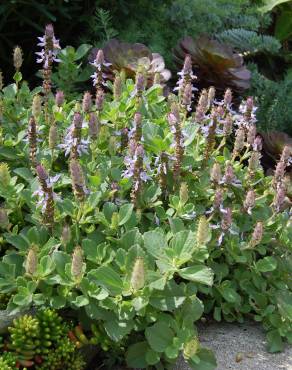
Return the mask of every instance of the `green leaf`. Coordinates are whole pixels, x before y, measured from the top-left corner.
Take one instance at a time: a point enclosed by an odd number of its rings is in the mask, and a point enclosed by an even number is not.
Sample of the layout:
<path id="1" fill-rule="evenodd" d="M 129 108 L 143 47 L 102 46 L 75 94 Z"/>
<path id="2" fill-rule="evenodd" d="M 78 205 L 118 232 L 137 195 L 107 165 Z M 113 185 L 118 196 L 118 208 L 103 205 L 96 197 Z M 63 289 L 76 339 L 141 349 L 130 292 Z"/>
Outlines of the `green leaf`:
<path id="1" fill-rule="evenodd" d="M 54 263 L 51 257 L 52 256 L 43 256 L 40 261 L 39 265 L 39 269 L 42 276 L 45 276 L 50 274 L 54 269 Z"/>
<path id="2" fill-rule="evenodd" d="M 212 286 L 213 282 L 213 279 L 214 275 L 212 269 L 209 268 L 203 265 L 195 265 L 193 266 L 187 267 L 178 271 L 178 273 L 182 278 L 195 282 L 203 284 L 210 286 Z"/>
<path id="3" fill-rule="evenodd" d="M 145 331 L 145 336 L 150 346 L 154 351 L 159 352 L 164 352 L 167 347 L 172 343 L 173 336 L 174 334 L 172 330 L 169 327 L 166 322 L 162 321 L 159 321 L 152 326 L 147 328 Z"/>
<path id="4" fill-rule="evenodd" d="M 163 291 L 155 291 L 153 292 L 149 302 L 154 307 L 160 310 L 165 311 L 172 311 L 181 306 L 184 302 L 186 298 L 186 296 L 183 288 L 172 281 L 168 283 Z"/>
<path id="5" fill-rule="evenodd" d="M 147 364 L 152 365 L 154 365 L 160 361 L 160 357 L 158 352 L 157 354 L 157 352 L 152 350 L 153 349 L 148 349 L 148 351 L 146 353 L 146 358 Z"/>
<path id="6" fill-rule="evenodd" d="M 86 277 L 90 278 L 95 281 L 97 285 L 101 286 L 106 290 L 112 295 L 118 295 L 122 293 L 123 287 L 123 282 L 119 275 L 110 267 L 108 266 L 102 266 L 95 270 L 91 270 Z"/>
<path id="7" fill-rule="evenodd" d="M 21 234 L 17 235 L 8 234 L 4 234 L 6 241 L 21 251 L 27 251 L 30 245 L 29 241 L 22 235 Z"/>
<path id="8" fill-rule="evenodd" d="M 17 168 L 12 171 L 19 176 L 24 179 L 28 182 L 29 182 L 34 179 L 34 177 L 32 173 L 28 168 L 22 167 L 21 168 Z"/>
<path id="9" fill-rule="evenodd" d="M 235 303 L 240 304 L 241 300 L 241 298 L 240 296 L 232 286 L 230 282 L 231 281 L 224 281 L 218 288 L 218 289 L 225 300 L 230 303 Z"/>
<path id="10" fill-rule="evenodd" d="M 289 11 L 282 11 L 278 17 L 277 18 L 275 28 L 275 36 L 278 40 L 283 41 L 289 39 L 292 34 L 292 12 L 291 10 Z"/>
<path id="11" fill-rule="evenodd" d="M 117 342 L 119 341 L 128 334 L 132 331 L 134 325 L 134 321 L 127 321 L 109 320 L 104 323 L 104 327 L 108 335 L 113 341 Z"/>
<path id="12" fill-rule="evenodd" d="M 136 343 L 128 347 L 128 349 L 126 353 L 126 361 L 128 366 L 132 368 L 146 368 L 148 364 L 145 357 L 148 349 L 149 349 L 147 342 L 145 341 L 146 342 L 142 342 Z"/>
<path id="13" fill-rule="evenodd" d="M 120 208 L 119 213 L 119 226 L 121 226 L 127 222 L 130 218 L 132 214 L 133 210 L 133 204 L 125 204 Z"/>
<path id="14" fill-rule="evenodd" d="M 60 276 L 65 276 L 65 265 L 71 263 L 71 257 L 67 254 L 64 252 L 59 251 L 55 251 L 52 255 L 53 262 L 55 263 L 56 269 L 58 274 L 60 274 Z"/>
<path id="15" fill-rule="evenodd" d="M 286 291 L 280 292 L 276 295 L 277 303 L 280 313 L 283 317 L 292 322 L 292 292 L 289 292 L 288 290 Z"/>
<path id="16" fill-rule="evenodd" d="M 260 260 L 256 263 L 256 267 L 258 271 L 263 272 L 267 272 L 274 271 L 277 267 L 277 260 L 273 257 L 264 257 L 264 258 Z"/>
<path id="17" fill-rule="evenodd" d="M 82 307 L 88 305 L 89 301 L 88 298 L 82 295 L 78 296 L 77 296 L 74 301 L 72 301 L 73 304 L 78 307 Z"/>
<path id="18" fill-rule="evenodd" d="M 74 59 L 76 61 L 80 59 L 85 56 L 86 53 L 91 49 L 92 45 L 88 44 L 81 44 L 76 51 Z"/>
<path id="19" fill-rule="evenodd" d="M 55 296 L 50 298 L 50 306 L 51 306 L 55 309 L 59 309 L 64 307 L 66 303 L 66 299 L 63 297 L 59 296 Z"/>
<path id="20" fill-rule="evenodd" d="M 263 2 L 264 6 L 260 7 L 259 10 L 260 12 L 265 13 L 269 12 L 275 7 L 283 3 L 289 2 L 292 0 L 264 0 Z"/>
<path id="21" fill-rule="evenodd" d="M 152 256 L 156 258 L 160 258 L 163 253 L 165 248 L 167 248 L 167 242 L 165 237 L 162 233 L 155 231 L 149 231 L 144 234 L 144 246 L 147 252 L 151 254 Z"/>
<path id="22" fill-rule="evenodd" d="M 19 82 L 22 80 L 22 73 L 19 71 L 17 71 L 14 75 L 13 77 L 14 81 L 18 83 Z"/>
<path id="23" fill-rule="evenodd" d="M 267 347 L 269 352 L 274 353 L 283 351 L 284 347 L 284 345 L 281 337 L 278 330 L 277 329 L 275 330 L 269 331 L 266 336 L 267 340 Z"/>
<path id="24" fill-rule="evenodd" d="M 205 348 L 201 348 L 198 353 L 197 356 L 199 357 L 200 361 L 199 363 L 196 363 L 190 359 L 187 361 L 191 368 L 195 370 L 212 370 L 216 369 L 217 365 L 216 359 L 214 353 L 210 350 Z"/>
<path id="25" fill-rule="evenodd" d="M 189 322 L 191 326 L 195 321 L 196 321 L 200 319 L 204 311 L 204 306 L 201 300 L 198 298 L 194 296 L 185 301 L 185 302 L 182 308 L 182 314 L 184 321 L 185 322 Z"/>
<path id="26" fill-rule="evenodd" d="M 170 247 L 174 250 L 175 254 L 176 257 L 181 258 L 191 257 L 192 252 L 194 249 L 196 245 L 196 240 L 195 235 L 194 233 L 187 230 L 183 230 L 175 234 L 173 238 L 170 243 Z"/>

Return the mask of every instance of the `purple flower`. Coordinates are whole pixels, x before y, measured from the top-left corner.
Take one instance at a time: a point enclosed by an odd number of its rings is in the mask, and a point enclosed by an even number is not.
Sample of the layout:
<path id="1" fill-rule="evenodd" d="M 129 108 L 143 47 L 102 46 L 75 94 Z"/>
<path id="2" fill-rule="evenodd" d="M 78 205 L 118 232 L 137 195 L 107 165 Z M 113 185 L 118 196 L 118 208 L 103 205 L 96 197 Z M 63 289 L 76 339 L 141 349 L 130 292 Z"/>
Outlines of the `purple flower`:
<path id="1" fill-rule="evenodd" d="M 39 43 L 36 45 L 42 47 L 42 49 L 40 52 L 36 52 L 37 57 L 37 63 L 43 63 L 44 70 L 45 69 L 47 69 L 52 61 L 59 62 L 61 61 L 57 57 L 58 53 L 61 48 L 60 47 L 59 40 L 55 39 L 53 27 L 52 25 L 46 25 L 45 35 L 41 37 L 38 37 Z"/>
<path id="2" fill-rule="evenodd" d="M 39 176 L 40 181 L 45 182 L 44 186 L 45 185 L 47 189 L 52 189 L 54 184 L 58 181 L 61 175 L 56 175 L 52 177 L 48 176 L 48 175 L 40 164 L 37 167 L 38 178 Z M 39 200 L 37 204 L 37 207 L 41 207 L 42 208 L 42 212 L 44 213 L 46 209 L 48 200 L 50 200 L 50 194 L 46 191 L 44 191 L 44 187 L 41 183 L 38 188 L 33 194 L 33 196 L 38 196 Z M 61 198 L 56 194 L 56 193 L 52 191 L 52 195 L 54 200 L 57 200 Z"/>

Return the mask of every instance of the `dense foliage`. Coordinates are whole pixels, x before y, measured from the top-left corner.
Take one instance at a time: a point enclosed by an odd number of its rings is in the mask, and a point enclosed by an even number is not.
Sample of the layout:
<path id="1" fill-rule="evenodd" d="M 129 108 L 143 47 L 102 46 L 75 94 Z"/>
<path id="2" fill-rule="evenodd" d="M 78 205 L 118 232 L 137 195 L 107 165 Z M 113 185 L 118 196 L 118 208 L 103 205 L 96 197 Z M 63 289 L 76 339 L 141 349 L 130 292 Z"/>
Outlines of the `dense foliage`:
<path id="1" fill-rule="evenodd" d="M 62 90 L 52 94 L 52 67 L 59 62 L 60 47 L 52 26 L 47 25 L 44 37 L 39 38 L 38 62 L 42 65 L 43 86 L 31 90 L 22 79 L 20 61 L 15 57 L 15 82 L 1 88 L 0 209 L 1 244 L 0 289 L 8 313 L 15 314 L 32 307 L 60 309 L 76 318 L 84 328 L 83 344 L 95 337 L 91 342 L 104 351 L 104 359 L 110 368 L 114 362 L 126 363 L 131 368 L 171 368 L 181 352 L 193 369 L 215 369 L 216 362 L 212 352 L 200 345 L 195 324 L 201 317 L 211 315 L 215 320 L 242 321 L 247 317 L 262 322 L 267 334 L 269 349 L 274 352 L 282 350 L 285 340 L 292 341 L 291 242 L 292 238 L 291 203 L 286 194 L 285 170 L 291 162 L 291 147 L 285 146 L 273 176 L 264 176 L 260 163 L 262 142 L 256 131 L 254 99 L 248 98 L 235 112 L 232 103 L 232 91 L 227 89 L 221 102 L 216 100 L 214 88 L 202 90 L 194 113 L 190 114 L 195 83 L 190 56 L 186 57 L 177 85 L 178 95 L 163 96 L 159 73 L 155 74 L 152 87 L 146 87 L 147 76 L 141 64 L 133 81 L 117 73 L 113 83 L 107 81 L 105 72 L 109 65 L 100 49 L 91 65 L 95 97 L 94 104 L 90 92 L 85 92 L 82 101 L 67 99 Z"/>

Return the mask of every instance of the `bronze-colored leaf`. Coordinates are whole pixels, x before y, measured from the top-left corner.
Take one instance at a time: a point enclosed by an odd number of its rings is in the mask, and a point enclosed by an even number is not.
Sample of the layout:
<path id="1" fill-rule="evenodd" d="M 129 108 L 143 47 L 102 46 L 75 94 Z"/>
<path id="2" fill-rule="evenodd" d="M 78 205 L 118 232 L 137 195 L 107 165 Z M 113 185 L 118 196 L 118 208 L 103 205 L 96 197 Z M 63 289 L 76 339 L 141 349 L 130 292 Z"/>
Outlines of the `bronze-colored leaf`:
<path id="1" fill-rule="evenodd" d="M 209 38 L 206 36 L 201 36 L 195 40 L 191 37 L 188 36 L 180 41 L 174 50 L 174 60 L 177 66 L 181 69 L 186 53 L 191 56 L 195 74 L 198 76 L 198 83 L 201 88 L 207 88 L 213 86 L 219 91 L 224 91 L 227 87 L 231 88 L 234 92 L 241 93 L 250 87 L 250 78 L 251 74 L 244 64 L 242 56 L 234 52 L 230 46 Z"/>
<path id="2" fill-rule="evenodd" d="M 148 85 L 152 84 L 155 72 L 160 73 L 162 83 L 168 81 L 171 76 L 170 71 L 166 69 L 163 57 L 157 53 L 152 53 L 144 44 L 138 43 L 129 43 L 121 42 L 116 39 L 110 39 L 103 48 L 105 59 L 108 63 L 111 63 L 106 72 L 109 79 L 114 79 L 114 72 L 124 70 L 127 78 L 134 78 L 138 68 L 141 67 L 147 73 Z M 93 61 L 96 55 L 98 49 L 93 49 L 90 56 L 90 61 Z"/>

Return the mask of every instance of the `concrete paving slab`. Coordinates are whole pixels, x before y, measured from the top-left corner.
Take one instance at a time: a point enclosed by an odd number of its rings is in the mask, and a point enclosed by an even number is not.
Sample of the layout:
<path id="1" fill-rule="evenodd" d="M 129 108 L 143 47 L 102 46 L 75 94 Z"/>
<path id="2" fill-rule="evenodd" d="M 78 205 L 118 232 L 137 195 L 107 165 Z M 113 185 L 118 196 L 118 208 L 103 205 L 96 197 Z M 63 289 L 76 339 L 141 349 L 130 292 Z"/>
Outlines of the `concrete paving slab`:
<path id="1" fill-rule="evenodd" d="M 217 370 L 292 370 L 292 346 L 287 345 L 284 352 L 273 354 L 267 352 L 265 346 L 265 336 L 261 326 L 255 323 L 236 324 L 222 323 L 216 323 L 212 324 L 200 325 L 199 330 L 201 344 L 213 350 L 216 355 L 218 365 Z M 190 367 L 181 358 L 177 364 L 175 370 L 190 370 Z"/>

